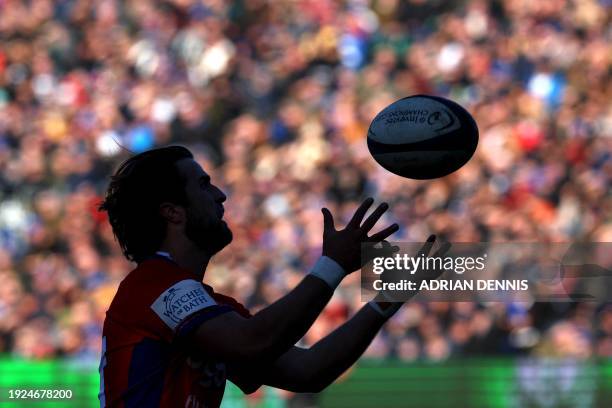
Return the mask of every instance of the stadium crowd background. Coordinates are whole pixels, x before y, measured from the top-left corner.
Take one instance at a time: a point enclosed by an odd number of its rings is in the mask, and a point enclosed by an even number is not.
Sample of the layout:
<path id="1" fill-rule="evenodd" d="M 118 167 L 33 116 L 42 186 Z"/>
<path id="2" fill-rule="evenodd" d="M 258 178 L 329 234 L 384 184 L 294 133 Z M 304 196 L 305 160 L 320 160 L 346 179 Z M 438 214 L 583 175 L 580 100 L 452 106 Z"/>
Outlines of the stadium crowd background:
<path id="1" fill-rule="evenodd" d="M 0 1 L 0 353 L 31 358 L 62 357 L 98 362 L 103 318 L 116 287 L 132 266 L 124 260 L 104 215 L 96 210 L 114 167 L 128 155 L 115 141 L 134 152 L 172 143 L 190 146 L 215 182 L 227 192 L 226 217 L 236 237 L 230 248 L 215 256 L 205 278 L 216 290 L 236 297 L 254 311 L 276 299 L 298 282 L 320 254 L 323 205 L 346 220 L 366 194 L 389 202 L 392 208 L 382 221 L 403 226 L 394 240 L 421 241 L 432 231 L 449 241 L 524 241 L 529 242 L 612 241 L 610 186 L 612 174 L 612 29 L 610 0 L 529 0 L 465 1 L 422 0 L 286 1 L 243 0 L 101 1 L 73 0 Z M 368 350 L 369 357 L 440 361 L 453 356 L 522 354 L 575 357 L 612 356 L 612 308 L 593 303 L 482 304 L 476 303 L 409 303 L 387 325 Z M 460 171 L 443 179 L 419 183 L 394 176 L 378 167 L 367 151 L 365 136 L 369 122 L 380 109 L 400 97 L 420 93 L 440 94 L 458 101 L 475 115 L 482 136 L 474 159 Z M 303 341 L 311 345 L 360 307 L 359 274 L 350 276 Z"/>

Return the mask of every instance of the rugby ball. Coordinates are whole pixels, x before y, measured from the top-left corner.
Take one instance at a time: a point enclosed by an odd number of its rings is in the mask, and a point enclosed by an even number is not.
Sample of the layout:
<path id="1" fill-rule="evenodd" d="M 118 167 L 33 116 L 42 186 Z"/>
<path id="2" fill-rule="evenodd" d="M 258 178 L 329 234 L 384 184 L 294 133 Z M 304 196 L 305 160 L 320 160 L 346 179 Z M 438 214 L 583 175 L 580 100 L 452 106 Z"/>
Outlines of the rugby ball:
<path id="1" fill-rule="evenodd" d="M 421 180 L 443 177 L 459 169 L 471 158 L 475 151 L 479 137 L 477 125 L 470 113 L 457 103 L 441 97 L 426 95 L 416 95 L 403 98 L 391 104 L 376 115 L 369 127 L 367 138 L 368 149 L 376 162 L 392 173 L 408 178 Z"/>

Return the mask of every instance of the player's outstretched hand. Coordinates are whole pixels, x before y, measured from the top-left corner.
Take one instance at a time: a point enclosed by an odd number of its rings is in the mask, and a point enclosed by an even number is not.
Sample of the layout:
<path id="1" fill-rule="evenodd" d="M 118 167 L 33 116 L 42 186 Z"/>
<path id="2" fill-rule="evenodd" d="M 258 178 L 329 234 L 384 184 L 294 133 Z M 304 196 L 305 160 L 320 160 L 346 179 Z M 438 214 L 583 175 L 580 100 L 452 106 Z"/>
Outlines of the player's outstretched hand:
<path id="1" fill-rule="evenodd" d="M 323 256 L 327 256 L 335 261 L 348 273 L 354 272 L 362 266 L 361 251 L 361 244 L 367 242 L 381 242 L 399 229 L 398 224 L 393 224 L 370 236 L 367 235 L 380 218 L 389 207 L 387 203 L 381 203 L 362 224 L 362 220 L 374 201 L 372 198 L 367 198 L 359 207 L 345 228 L 341 230 L 337 230 L 334 225 L 334 220 L 330 211 L 326 208 L 322 209 L 324 220 L 323 247 Z"/>

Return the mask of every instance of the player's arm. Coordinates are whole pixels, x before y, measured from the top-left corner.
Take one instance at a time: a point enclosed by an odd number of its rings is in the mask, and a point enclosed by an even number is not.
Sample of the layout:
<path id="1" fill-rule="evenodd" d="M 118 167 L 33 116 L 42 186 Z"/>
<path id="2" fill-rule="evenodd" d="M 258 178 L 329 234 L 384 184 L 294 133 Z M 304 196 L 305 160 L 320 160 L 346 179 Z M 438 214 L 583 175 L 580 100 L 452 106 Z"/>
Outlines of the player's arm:
<path id="1" fill-rule="evenodd" d="M 253 382 L 257 379 L 267 385 L 295 392 L 319 392 L 329 385 L 354 363 L 364 352 L 385 322 L 404 304 L 400 302 L 389 303 L 372 301 L 360 309 L 361 310 L 340 327 L 308 349 L 294 347 L 273 363 L 256 366 L 249 366 L 231 367 L 233 377 L 246 383 Z M 418 254 L 428 255 L 434 243 L 435 236 L 431 236 Z M 432 256 L 443 256 L 450 248 L 450 244 L 446 243 Z M 436 279 L 438 274 L 430 277 Z"/>
<path id="2" fill-rule="evenodd" d="M 388 318 L 367 304 L 353 317 L 333 332 L 308 349 L 293 347 L 272 363 L 235 367 L 230 367 L 230 379 L 245 389 L 238 381 L 242 380 L 247 384 L 259 382 L 260 383 L 294 392 L 320 392 L 335 380 L 361 356 Z M 387 304 L 393 307 L 397 304 Z"/>
<path id="3" fill-rule="evenodd" d="M 238 361 L 242 363 L 262 361 L 273 361 L 292 347 L 307 331 L 330 299 L 335 288 L 346 274 L 354 271 L 361 266 L 360 246 L 362 242 L 380 242 L 397 230 L 397 225 L 392 225 L 368 238 L 367 234 L 389 206 L 383 203 L 361 224 L 364 217 L 373 200 L 368 198 L 357 210 L 346 228 L 342 230 L 335 229 L 332 215 L 327 209 L 323 209 L 324 221 L 323 256 L 311 274 L 305 277 L 300 284 L 285 296 L 248 319 L 232 312 L 223 314 L 206 321 L 199 326 L 189 344 L 193 352 L 200 353 L 228 362 Z"/>

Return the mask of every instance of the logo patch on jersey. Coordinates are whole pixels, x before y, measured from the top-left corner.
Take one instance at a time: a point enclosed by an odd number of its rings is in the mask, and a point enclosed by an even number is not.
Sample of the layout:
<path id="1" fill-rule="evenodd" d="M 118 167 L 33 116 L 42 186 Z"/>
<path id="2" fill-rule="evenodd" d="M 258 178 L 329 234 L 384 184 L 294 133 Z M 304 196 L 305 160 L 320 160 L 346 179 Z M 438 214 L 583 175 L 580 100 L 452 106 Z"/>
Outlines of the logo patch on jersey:
<path id="1" fill-rule="evenodd" d="M 216 303 L 213 299 L 205 290 L 202 284 L 194 280 L 188 279 L 178 282 L 160 295 L 151 306 L 151 309 L 173 330 L 187 317 L 200 310 L 216 305 Z"/>

